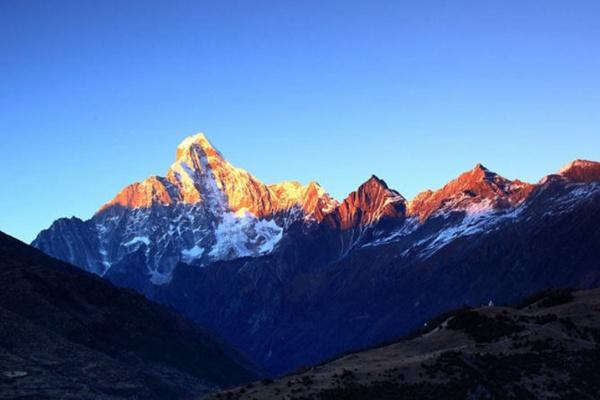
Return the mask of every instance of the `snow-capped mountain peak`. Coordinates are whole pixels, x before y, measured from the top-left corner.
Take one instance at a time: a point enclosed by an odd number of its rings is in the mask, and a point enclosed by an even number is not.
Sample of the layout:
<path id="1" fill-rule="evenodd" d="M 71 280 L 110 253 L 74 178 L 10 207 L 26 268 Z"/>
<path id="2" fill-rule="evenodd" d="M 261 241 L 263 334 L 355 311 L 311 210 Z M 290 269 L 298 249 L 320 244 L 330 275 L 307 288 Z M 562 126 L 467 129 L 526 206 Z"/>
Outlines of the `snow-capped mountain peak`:
<path id="1" fill-rule="evenodd" d="M 515 205 L 522 201 L 533 188 L 530 184 L 517 180 L 511 181 L 489 170 L 481 164 L 477 164 L 474 168 L 463 173 L 440 189 L 435 191 L 428 190 L 417 195 L 409 204 L 409 215 L 418 216 L 421 221 L 437 212 L 445 210 L 459 210 L 472 207 L 476 203 L 484 202 L 492 208 L 504 208 Z"/>
<path id="2" fill-rule="evenodd" d="M 457 237 L 483 231 L 492 225 L 519 215 L 533 192 L 537 198 L 550 197 L 555 189 L 543 182 L 536 185 L 504 178 L 479 164 L 455 178 L 439 189 L 425 191 L 409 202 L 398 192 L 388 187 L 385 181 L 373 175 L 338 204 L 316 181 L 305 185 L 294 180 L 267 185 L 248 172 L 231 164 L 211 143 L 203 133 L 184 138 L 177 148 L 175 160 L 164 177 L 154 176 L 127 186 L 87 221 L 76 219 L 60 219 L 39 234 L 33 244 L 47 253 L 100 275 L 123 282 L 139 288 L 147 283 L 164 284 L 171 280 L 174 268 L 180 262 L 201 266 L 217 261 L 268 254 L 286 242 L 281 239 L 298 226 L 289 237 L 317 232 L 317 237 L 329 239 L 328 251 L 344 258 L 356 247 L 375 245 L 400 240 L 417 231 L 422 235 L 412 251 L 422 251 L 427 255 Z M 577 159 L 561 170 L 560 175 L 550 175 L 560 188 L 568 186 L 570 197 L 559 205 L 565 209 L 574 202 L 596 193 L 600 179 L 600 163 Z"/>
<path id="3" fill-rule="evenodd" d="M 199 133 L 183 140 L 177 148 L 176 159 L 167 172 L 167 179 L 178 189 L 179 197 L 182 202 L 192 204 L 202 202 L 209 208 L 213 208 L 215 212 L 223 212 L 230 207 L 235 211 L 242 207 L 237 207 L 227 190 L 230 186 L 244 187 L 256 180 L 247 172 L 235 167 L 225 160 L 221 153 L 214 148 L 203 133 Z"/>
<path id="4" fill-rule="evenodd" d="M 285 182 L 267 186 L 248 172 L 229 163 L 202 132 L 184 139 L 177 147 L 176 158 L 164 177 L 154 176 L 127 186 L 109 202 L 102 206 L 92 219 L 71 224 L 68 229 L 79 230 L 77 237 L 86 236 L 84 241 L 76 244 L 87 248 L 79 253 L 69 250 L 67 255 L 63 254 L 65 249 L 71 249 L 68 236 L 52 228 L 41 233 L 34 243 L 44 250 L 100 275 L 121 273 L 134 258 L 144 264 L 153 283 L 164 283 L 169 281 L 173 269 L 178 262 L 199 263 L 268 253 L 274 249 L 288 227 L 295 221 L 318 221 L 337 204 L 316 182 L 305 185 L 295 182 Z"/>
<path id="5" fill-rule="evenodd" d="M 206 153 L 215 153 L 219 155 L 221 154 L 216 149 L 210 142 L 204 133 L 201 132 L 187 137 L 177 146 L 176 159 L 178 160 L 194 149 L 198 148 L 202 149 Z"/>

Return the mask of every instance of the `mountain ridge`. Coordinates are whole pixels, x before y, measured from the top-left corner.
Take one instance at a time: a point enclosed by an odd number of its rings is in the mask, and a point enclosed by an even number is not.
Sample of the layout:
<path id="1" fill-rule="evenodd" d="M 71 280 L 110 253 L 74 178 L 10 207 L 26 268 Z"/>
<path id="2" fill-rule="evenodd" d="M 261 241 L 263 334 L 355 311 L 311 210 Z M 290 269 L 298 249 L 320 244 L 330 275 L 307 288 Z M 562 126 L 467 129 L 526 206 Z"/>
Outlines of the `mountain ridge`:
<path id="1" fill-rule="evenodd" d="M 143 181 L 127 186 L 112 200 L 102 206 L 99 212 L 116 205 L 128 208 L 146 208 L 154 204 L 171 205 L 176 203 L 193 204 L 207 202 L 209 206 L 220 208 L 221 213 L 227 208 L 235 212 L 246 209 L 258 217 L 268 216 L 291 208 L 295 205 L 300 205 L 307 214 L 311 215 L 320 211 L 314 203 L 312 208 L 307 207 L 306 191 L 314 189 L 325 202 L 332 201 L 328 194 L 314 181 L 305 186 L 297 182 L 287 181 L 269 185 L 265 185 L 245 170 L 232 166 L 202 133 L 186 137 L 177 147 L 175 162 L 170 166 L 165 177 L 152 176 Z M 135 195 L 143 195 L 138 199 Z"/>
<path id="2" fill-rule="evenodd" d="M 165 177 L 154 176 L 127 186 L 105 205 L 89 220 L 59 220 L 41 233 L 31 244 L 52 255 L 83 267 L 89 271 L 104 276 L 111 269 L 120 269 L 130 258 L 143 259 L 150 274 L 145 278 L 152 284 L 164 284 L 168 282 L 175 264 L 180 261 L 206 263 L 212 261 L 269 253 L 280 239 L 286 227 L 297 220 L 318 221 L 337 204 L 315 181 L 303 186 L 296 182 L 283 182 L 271 185 L 264 184 L 244 170 L 233 166 L 210 143 L 204 134 L 197 134 L 184 139 L 177 149 L 175 162 L 170 166 Z M 73 246 L 60 238 L 65 235 L 78 244 Z M 64 233 L 63 229 L 72 230 L 71 234 Z"/>
<path id="3" fill-rule="evenodd" d="M 277 193 L 283 204 L 302 198 L 322 212 L 308 215 L 301 204 L 266 217 L 253 214 L 246 206 L 235 211 L 213 198 L 215 207 L 180 202 L 172 205 L 155 204 L 148 208 L 129 209 L 117 204 L 88 220 L 58 220 L 33 243 L 48 253 L 96 273 L 120 286 L 133 288 L 152 299 L 170 305 L 193 320 L 223 335 L 227 340 L 248 353 L 271 373 L 278 374 L 331 357 L 350 348 L 365 346 L 406 332 L 428 316 L 465 302 L 497 300 L 504 301 L 550 285 L 569 285 L 584 287 L 600 283 L 595 255 L 600 202 L 600 180 L 595 173 L 600 163 L 575 161 L 565 171 L 548 175 L 536 184 L 507 179 L 478 164 L 435 191 L 426 191 L 409 201 L 376 176 L 372 176 L 340 202 L 330 203 L 321 186 L 288 183 L 260 186 L 257 190 Z M 189 193 L 224 195 L 216 179 L 200 177 Z M 189 146 L 183 146 L 178 159 L 187 159 Z M 231 192 L 244 193 L 245 186 Z M 201 167 L 203 154 L 195 163 Z M 215 149 L 212 157 L 222 157 Z"/>

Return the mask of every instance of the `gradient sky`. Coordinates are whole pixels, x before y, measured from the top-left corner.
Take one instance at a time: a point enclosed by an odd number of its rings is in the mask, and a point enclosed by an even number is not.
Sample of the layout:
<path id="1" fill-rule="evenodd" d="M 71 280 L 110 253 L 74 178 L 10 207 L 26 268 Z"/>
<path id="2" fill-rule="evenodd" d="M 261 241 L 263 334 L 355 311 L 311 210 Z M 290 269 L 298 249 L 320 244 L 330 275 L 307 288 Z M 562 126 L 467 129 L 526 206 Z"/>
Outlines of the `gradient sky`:
<path id="1" fill-rule="evenodd" d="M 600 159 L 600 1 L 346 1 L 46 1 L 0 0 L 0 181 L 0 229 L 27 242 L 59 216 L 87 217 L 128 183 L 165 172 L 174 157 L 176 145 L 186 136 L 202 130 L 234 165 L 243 167 L 267 183 L 288 179 L 317 180 L 339 200 L 374 173 L 409 198 L 425 188 L 436 188 L 479 162 L 507 177 L 536 181 L 574 158 Z"/>

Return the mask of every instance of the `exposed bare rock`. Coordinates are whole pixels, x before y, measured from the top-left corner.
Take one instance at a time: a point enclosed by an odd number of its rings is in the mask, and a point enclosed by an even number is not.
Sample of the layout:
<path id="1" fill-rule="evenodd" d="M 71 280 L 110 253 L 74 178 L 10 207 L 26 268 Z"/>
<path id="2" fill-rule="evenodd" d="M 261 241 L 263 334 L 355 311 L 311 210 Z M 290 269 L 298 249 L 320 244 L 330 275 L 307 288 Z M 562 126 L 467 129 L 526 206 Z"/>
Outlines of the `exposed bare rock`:
<path id="1" fill-rule="evenodd" d="M 477 164 L 473 169 L 462 174 L 457 178 L 453 180 L 437 191 L 426 191 L 419 194 L 409 203 L 409 214 L 416 216 L 422 221 L 437 212 L 472 209 L 483 209 L 488 208 L 500 209 L 514 207 L 526 199 L 533 189 L 533 185 L 516 180 L 512 181 L 502 177 L 495 173 L 490 171 L 481 164 Z"/>

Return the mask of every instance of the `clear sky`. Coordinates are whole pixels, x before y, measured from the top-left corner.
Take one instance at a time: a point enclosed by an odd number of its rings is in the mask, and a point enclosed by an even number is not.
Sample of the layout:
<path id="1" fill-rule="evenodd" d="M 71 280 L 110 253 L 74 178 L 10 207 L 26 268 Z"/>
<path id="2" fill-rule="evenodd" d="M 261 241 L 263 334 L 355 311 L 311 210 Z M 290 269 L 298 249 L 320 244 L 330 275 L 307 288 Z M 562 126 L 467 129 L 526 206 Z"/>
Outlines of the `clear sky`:
<path id="1" fill-rule="evenodd" d="M 154 174 L 163 174 L 174 158 L 176 145 L 188 135 L 202 130 L 234 165 L 245 168 L 267 183 L 288 179 L 317 180 L 339 200 L 374 173 L 409 198 L 425 188 L 436 188 L 479 162 L 507 177 L 536 181 L 574 158 L 600 159 L 600 2 L 596 0 L 484 1 L 189 1 L 52 1 L 0 0 L 0 181 L 0 230 L 28 241 L 58 217 L 75 215 L 85 219 L 127 184 Z"/>

